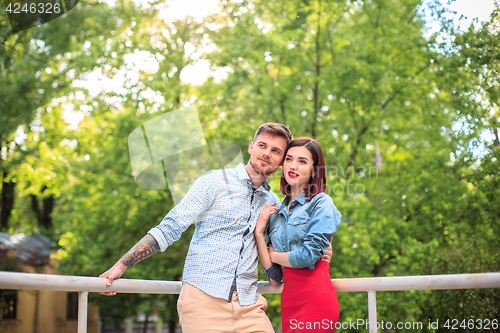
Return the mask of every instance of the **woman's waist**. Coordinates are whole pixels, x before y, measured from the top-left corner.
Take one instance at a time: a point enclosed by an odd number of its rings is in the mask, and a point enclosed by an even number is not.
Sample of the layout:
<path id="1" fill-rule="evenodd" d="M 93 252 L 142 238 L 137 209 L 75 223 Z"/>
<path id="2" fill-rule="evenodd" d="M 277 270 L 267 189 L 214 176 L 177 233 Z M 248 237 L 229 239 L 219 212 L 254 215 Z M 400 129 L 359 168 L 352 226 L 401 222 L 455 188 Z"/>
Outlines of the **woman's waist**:
<path id="1" fill-rule="evenodd" d="M 326 279 L 331 280 L 329 270 L 329 262 L 321 260 L 318 260 L 315 265 L 313 271 L 308 268 L 289 268 L 287 267 L 283 268 L 283 280 L 286 284 L 286 279 L 298 279 L 296 278 L 303 279 Z"/>

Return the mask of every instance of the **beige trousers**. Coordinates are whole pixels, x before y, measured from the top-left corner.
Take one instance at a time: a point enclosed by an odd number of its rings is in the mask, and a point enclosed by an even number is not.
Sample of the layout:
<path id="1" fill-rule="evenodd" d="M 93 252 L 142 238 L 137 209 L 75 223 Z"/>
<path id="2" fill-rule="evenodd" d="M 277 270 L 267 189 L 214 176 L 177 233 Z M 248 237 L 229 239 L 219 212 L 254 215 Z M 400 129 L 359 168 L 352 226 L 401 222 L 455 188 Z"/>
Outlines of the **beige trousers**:
<path id="1" fill-rule="evenodd" d="M 183 333 L 275 333 L 270 321 L 265 312 L 267 308 L 267 300 L 260 294 L 257 302 L 248 306 L 241 306 L 236 290 L 233 294 L 231 303 L 223 299 L 210 296 L 197 288 L 187 283 L 183 282 L 182 287 L 177 304 L 177 308 Z"/>

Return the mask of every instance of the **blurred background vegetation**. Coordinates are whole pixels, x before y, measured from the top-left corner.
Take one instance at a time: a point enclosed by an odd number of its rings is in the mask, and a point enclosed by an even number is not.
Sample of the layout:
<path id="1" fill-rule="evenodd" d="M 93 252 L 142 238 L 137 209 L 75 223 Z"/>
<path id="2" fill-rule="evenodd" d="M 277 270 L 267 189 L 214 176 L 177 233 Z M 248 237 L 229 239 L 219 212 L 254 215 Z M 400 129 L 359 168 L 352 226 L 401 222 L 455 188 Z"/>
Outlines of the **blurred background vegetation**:
<path id="1" fill-rule="evenodd" d="M 424 11 L 419 0 L 355 0 L 221 1 L 221 12 L 198 19 L 165 20 L 165 3 L 141 3 L 124 0 L 110 4 L 91 0 L 80 2 L 74 10 L 50 23 L 13 34 L 4 10 L 0 20 L 0 122 L 1 232 L 41 232 L 59 244 L 59 271 L 63 274 L 97 276 L 111 266 L 174 206 L 168 191 L 142 189 L 135 185 L 128 153 L 128 135 L 143 122 L 183 106 L 196 105 L 207 141 L 239 144 L 247 161 L 246 148 L 258 126 L 267 121 L 287 124 L 296 136 L 314 136 L 323 147 L 328 168 L 329 192 L 344 218 L 333 242 L 332 278 L 487 272 L 499 270 L 500 199 L 499 84 L 499 14 L 498 5 L 487 22 L 458 30 L 440 2 L 426 2 Z M 485 290 L 378 293 L 378 320 L 397 322 L 500 317 L 500 290 Z M 93 294 L 106 324 L 118 324 L 141 311 L 147 315 L 158 305 L 164 321 L 173 325 L 177 320 L 174 295 L 119 295 L 111 299 Z M 165 253 L 157 254 L 126 272 L 125 278 L 180 280 L 192 228 Z M 365 293 L 340 293 L 341 322 L 367 317 L 367 301 Z M 196 72 L 195 62 L 208 64 L 212 74 L 204 82 L 188 83 L 181 77 L 190 71 L 193 77 L 208 75 Z M 280 327 L 279 295 L 268 295 L 270 318 Z M 270 178 L 276 193 L 279 188 L 278 173 Z M 432 31 L 426 23 L 431 18 L 439 27 Z"/>

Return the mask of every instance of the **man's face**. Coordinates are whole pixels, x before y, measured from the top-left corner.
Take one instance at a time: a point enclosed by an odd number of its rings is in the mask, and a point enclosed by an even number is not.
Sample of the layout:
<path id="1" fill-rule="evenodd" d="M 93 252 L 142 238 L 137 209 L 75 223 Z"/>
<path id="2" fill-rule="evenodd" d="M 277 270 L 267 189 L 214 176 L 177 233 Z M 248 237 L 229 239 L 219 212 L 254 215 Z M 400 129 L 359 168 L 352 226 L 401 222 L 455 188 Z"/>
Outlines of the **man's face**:
<path id="1" fill-rule="evenodd" d="M 286 139 L 280 136 L 274 135 L 264 132 L 256 137 L 255 141 L 250 143 L 248 151 L 251 156 L 249 162 L 252 168 L 259 174 L 267 177 L 271 174 L 281 165 L 287 145 Z"/>

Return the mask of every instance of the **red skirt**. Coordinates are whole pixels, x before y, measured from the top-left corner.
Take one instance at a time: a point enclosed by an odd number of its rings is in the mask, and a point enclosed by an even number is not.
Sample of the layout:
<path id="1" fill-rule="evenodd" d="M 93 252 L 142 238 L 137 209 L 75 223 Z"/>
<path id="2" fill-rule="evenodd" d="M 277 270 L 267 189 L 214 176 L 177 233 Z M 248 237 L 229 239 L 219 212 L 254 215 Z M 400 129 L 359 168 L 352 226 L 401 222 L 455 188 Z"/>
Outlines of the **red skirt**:
<path id="1" fill-rule="evenodd" d="M 335 325 L 339 319 L 339 305 L 337 296 L 329 274 L 329 263 L 320 259 L 316 264 L 313 272 L 308 268 L 299 268 L 301 269 L 287 268 L 283 268 L 283 278 L 284 286 L 281 296 L 282 333 L 303 332 L 335 332 Z"/>

